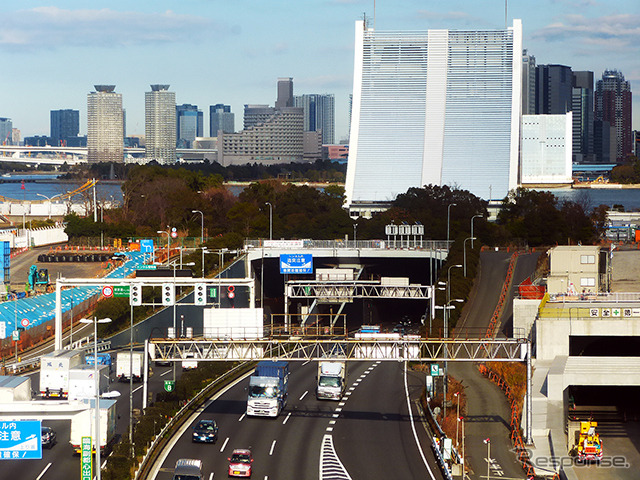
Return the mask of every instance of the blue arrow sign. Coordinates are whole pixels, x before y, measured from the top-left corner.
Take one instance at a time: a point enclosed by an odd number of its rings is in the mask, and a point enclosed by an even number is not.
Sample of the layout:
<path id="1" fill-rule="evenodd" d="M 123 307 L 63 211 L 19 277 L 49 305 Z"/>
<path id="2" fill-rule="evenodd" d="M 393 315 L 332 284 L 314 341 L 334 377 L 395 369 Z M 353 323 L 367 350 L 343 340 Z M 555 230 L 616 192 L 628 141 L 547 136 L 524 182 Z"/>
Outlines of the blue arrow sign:
<path id="1" fill-rule="evenodd" d="M 313 273 L 313 263 L 312 254 L 280 254 L 280 274 L 309 274 Z"/>
<path id="2" fill-rule="evenodd" d="M 37 420 L 29 420 L 27 421 L 0 421 L 0 459 L 4 460 L 23 459 L 42 459 L 41 430 L 41 421 Z"/>

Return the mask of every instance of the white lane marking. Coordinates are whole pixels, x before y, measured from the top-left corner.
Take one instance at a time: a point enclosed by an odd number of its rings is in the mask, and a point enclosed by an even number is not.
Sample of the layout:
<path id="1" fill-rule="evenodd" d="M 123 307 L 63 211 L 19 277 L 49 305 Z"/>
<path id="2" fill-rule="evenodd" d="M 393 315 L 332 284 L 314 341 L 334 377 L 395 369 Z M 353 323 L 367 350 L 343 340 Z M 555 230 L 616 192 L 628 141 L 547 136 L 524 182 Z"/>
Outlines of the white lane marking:
<path id="1" fill-rule="evenodd" d="M 351 478 L 338 456 L 333 445 L 332 435 L 324 435 L 322 442 L 319 466 L 319 480 L 351 480 Z"/>
<path id="2" fill-rule="evenodd" d="M 47 465 L 36 479 L 36 480 L 40 480 L 49 468 L 51 467 L 52 463 L 48 463 L 48 465 Z"/>
<path id="3" fill-rule="evenodd" d="M 356 389 L 355 388 L 354 386 L 353 386 L 349 388 L 349 392 L 350 392 Z"/>
<path id="4" fill-rule="evenodd" d="M 367 375 L 365 374 L 361 374 L 363 375 L 360 375 L 359 379 L 363 379 L 366 378 Z"/>
<path id="5" fill-rule="evenodd" d="M 283 425 L 287 423 L 288 420 L 291 416 L 291 412 L 289 412 L 283 422 Z M 98 416 L 97 414 L 96 416 Z"/>
<path id="6" fill-rule="evenodd" d="M 344 407 L 344 406 L 346 402 L 345 402 L 343 398 L 343 402 L 342 400 L 338 405 L 340 407 Z"/>
<path id="7" fill-rule="evenodd" d="M 339 416 L 339 414 L 335 413 L 333 414 L 332 415 L 333 418 L 338 418 Z"/>
<path id="8" fill-rule="evenodd" d="M 214 476 L 214 474 L 215 473 L 211 472 L 209 478 L 209 480 L 213 480 Z M 98 416 L 97 414 L 96 416 Z"/>
<path id="9" fill-rule="evenodd" d="M 245 418 L 246 414 L 246 412 L 242 414 L 241 417 L 239 417 L 238 421 L 240 422 Z"/>
<path id="10" fill-rule="evenodd" d="M 342 411 L 342 407 L 336 407 L 335 412 L 340 412 Z M 98 416 L 100 415 L 95 415 Z"/>
<path id="11" fill-rule="evenodd" d="M 164 376 L 170 373 L 171 372 L 173 371 L 171 370 L 167 370 L 167 371 L 160 374 L 160 376 Z"/>
<path id="12" fill-rule="evenodd" d="M 336 422 L 336 420 L 330 420 L 329 425 L 334 425 Z"/>
<path id="13" fill-rule="evenodd" d="M 412 409 L 409 395 L 407 377 L 407 363 L 405 360 L 404 365 L 404 376 L 405 392 L 410 420 L 410 422 L 417 447 L 424 464 L 432 480 L 437 480 L 428 464 L 418 438 L 413 417 Z"/>
<path id="14" fill-rule="evenodd" d="M 276 442 L 276 440 L 273 440 L 269 453 L 270 456 L 272 456 L 275 448 Z"/>
<path id="15" fill-rule="evenodd" d="M 223 452 L 229 440 L 229 437 L 227 437 L 224 442 L 220 450 L 220 452 Z"/>
<path id="16" fill-rule="evenodd" d="M 349 392 L 345 392 L 345 397 L 349 397 L 351 395 L 352 391 L 347 391 Z M 352 390 L 354 389 L 349 389 Z"/>
<path id="17" fill-rule="evenodd" d="M 331 432 L 333 431 L 333 427 L 327 427 L 326 430 L 327 432 Z"/>
<path id="18" fill-rule="evenodd" d="M 132 393 L 134 393 L 141 389 L 142 387 L 143 389 L 143 385 L 140 386 L 135 389 L 134 389 Z M 100 415 L 95 415 L 98 416 Z"/>
<path id="19" fill-rule="evenodd" d="M 301 397 L 299 398 L 300 402 L 308 393 L 308 391 L 305 391 Z"/>

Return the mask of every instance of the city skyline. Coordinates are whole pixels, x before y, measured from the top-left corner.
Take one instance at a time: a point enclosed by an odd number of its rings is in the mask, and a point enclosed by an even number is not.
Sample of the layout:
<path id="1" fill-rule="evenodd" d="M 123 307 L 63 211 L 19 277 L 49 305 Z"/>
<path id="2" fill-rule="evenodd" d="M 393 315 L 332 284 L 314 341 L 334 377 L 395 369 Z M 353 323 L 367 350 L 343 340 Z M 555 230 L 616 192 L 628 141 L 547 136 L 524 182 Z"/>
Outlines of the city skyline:
<path id="1" fill-rule="evenodd" d="M 253 0 L 238 2 L 191 0 L 177 3 L 165 0 L 130 3 L 117 0 L 88 9 L 78 0 L 58 0 L 55 7 L 39 1 L 26 0 L 17 7 L 5 4 L 1 8 L 0 60 L 9 67 L 1 78 L 4 95 L 0 95 L 0 116 L 10 118 L 23 137 L 49 134 L 50 110 L 71 109 L 80 110 L 80 134 L 87 134 L 86 96 L 96 84 L 116 84 L 127 113 L 127 134 L 144 135 L 144 98 L 149 84 L 171 83 L 178 104 L 190 103 L 204 111 L 218 103 L 229 104 L 233 113 L 241 113 L 245 104 L 275 104 L 277 78 L 293 77 L 295 94 L 335 94 L 336 142 L 347 137 L 349 96 L 353 86 L 354 22 L 365 14 L 379 31 L 404 30 L 498 28 L 505 26 L 504 1 L 476 2 L 453 0 L 442 6 L 415 1 L 398 3 L 377 1 L 374 19 L 373 1 L 342 0 L 310 1 L 292 4 L 276 0 L 267 4 Z M 523 23 L 523 45 L 539 64 L 568 64 L 574 71 L 591 70 L 598 79 L 607 68 L 622 72 L 636 92 L 633 101 L 633 129 L 640 129 L 640 65 L 637 61 L 640 51 L 640 4 L 634 0 L 621 1 L 614 4 L 590 0 L 545 0 L 536 4 L 512 0 L 508 6 L 508 23 L 519 17 Z M 236 115 L 236 130 L 242 129 L 242 116 Z"/>

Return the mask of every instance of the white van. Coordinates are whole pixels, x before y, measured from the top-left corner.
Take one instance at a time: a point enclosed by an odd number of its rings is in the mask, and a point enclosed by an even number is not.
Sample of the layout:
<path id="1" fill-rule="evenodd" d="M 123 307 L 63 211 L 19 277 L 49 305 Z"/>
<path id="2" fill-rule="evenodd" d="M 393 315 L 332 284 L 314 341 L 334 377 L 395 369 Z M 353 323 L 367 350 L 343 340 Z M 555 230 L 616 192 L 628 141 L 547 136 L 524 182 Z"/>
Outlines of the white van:
<path id="1" fill-rule="evenodd" d="M 177 460 L 174 472 L 173 480 L 203 480 L 202 469 L 202 461 L 198 459 L 180 459 Z"/>

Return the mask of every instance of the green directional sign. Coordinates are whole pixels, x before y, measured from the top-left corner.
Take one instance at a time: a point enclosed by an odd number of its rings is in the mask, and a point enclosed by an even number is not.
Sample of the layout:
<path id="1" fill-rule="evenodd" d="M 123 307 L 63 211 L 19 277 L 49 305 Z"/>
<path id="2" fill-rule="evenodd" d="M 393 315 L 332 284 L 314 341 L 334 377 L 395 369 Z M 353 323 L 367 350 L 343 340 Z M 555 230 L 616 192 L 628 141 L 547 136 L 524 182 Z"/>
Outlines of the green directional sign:
<path id="1" fill-rule="evenodd" d="M 173 392 L 175 388 L 175 381 L 171 380 L 165 380 L 164 383 L 164 388 L 166 392 Z"/>
<path id="2" fill-rule="evenodd" d="M 83 436 L 81 439 L 81 480 L 92 480 L 92 438 Z"/>
<path id="3" fill-rule="evenodd" d="M 431 376 L 438 376 L 440 375 L 440 371 L 439 366 L 438 364 L 431 364 L 430 368 L 431 372 Z"/>
<path id="4" fill-rule="evenodd" d="M 136 267 L 137 270 L 156 270 L 157 268 L 157 266 L 152 264 L 144 264 Z"/>
<path id="5" fill-rule="evenodd" d="M 130 286 L 126 285 L 127 286 L 119 286 L 117 285 L 113 287 L 113 296 L 116 297 L 129 297 L 130 295 Z"/>
<path id="6" fill-rule="evenodd" d="M 209 290 L 209 297 L 212 299 L 217 299 L 218 297 L 218 287 L 210 287 Z"/>

